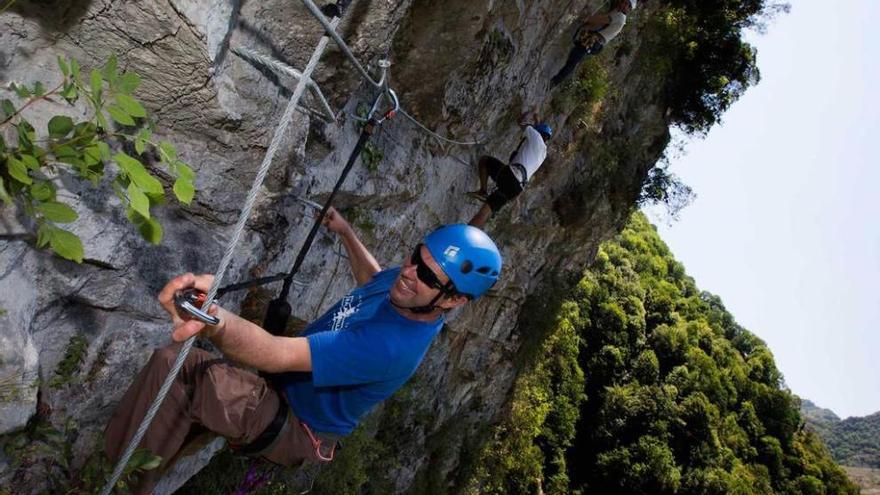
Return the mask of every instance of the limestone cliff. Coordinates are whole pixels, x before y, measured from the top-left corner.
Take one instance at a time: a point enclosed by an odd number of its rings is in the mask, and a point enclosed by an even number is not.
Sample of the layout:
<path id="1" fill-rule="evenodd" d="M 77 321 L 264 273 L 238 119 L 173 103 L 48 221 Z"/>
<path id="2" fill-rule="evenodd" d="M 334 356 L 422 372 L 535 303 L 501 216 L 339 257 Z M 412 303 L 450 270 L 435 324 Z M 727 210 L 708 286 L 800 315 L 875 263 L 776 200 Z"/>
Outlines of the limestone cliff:
<path id="1" fill-rule="evenodd" d="M 506 157 L 518 139 L 517 120 L 521 112 L 537 106 L 557 130 L 546 163 L 520 198 L 489 224 L 488 230 L 501 247 L 507 266 L 493 293 L 455 315 L 432 348 L 394 414 L 378 411 L 376 423 L 397 433 L 387 477 L 396 491 L 405 491 L 427 476 L 453 487 L 463 453 L 475 446 L 502 410 L 517 370 L 515 356 L 531 333 L 522 308 L 539 308 L 543 300 L 575 278 L 599 246 L 622 226 L 669 139 L 665 89 L 642 54 L 643 35 L 655 6 L 640 7 L 621 36 L 594 62 L 609 90 L 587 106 L 551 94 L 546 83 L 566 56 L 575 16 L 600 8 L 598 0 L 486 1 L 358 0 L 339 29 L 361 60 L 372 65 L 386 52 L 392 60 L 391 81 L 406 109 L 439 133 L 460 139 L 479 138 L 484 147 L 444 146 L 401 117 L 385 123 L 374 142 L 383 155 L 376 171 L 357 166 L 345 185 L 336 207 L 349 215 L 381 264 L 398 264 L 423 233 L 437 224 L 465 221 L 478 209 L 462 195 L 476 184 L 474 160 L 481 152 Z M 235 55 L 230 49 L 241 45 L 302 68 L 323 31 L 298 1 L 190 0 L 121 1 L 105 0 L 21 0 L 0 15 L 0 81 L 57 81 L 56 55 L 75 56 L 84 67 L 100 66 L 112 54 L 145 79 L 137 94 L 157 120 L 157 132 L 178 146 L 181 156 L 198 171 L 196 200 L 189 207 L 168 203 L 159 213 L 166 235 L 160 246 L 146 244 L 118 211 L 113 193 L 71 184 L 66 195 L 82 217 L 72 228 L 86 243 L 86 262 L 78 265 L 37 249 L 22 233 L 29 227 L 13 208 L 3 207 L 0 230 L 0 376 L 15 383 L 0 405 L 0 432 L 7 441 L 36 417 L 58 428 L 69 426 L 73 468 L 85 462 L 120 395 L 154 348 L 168 341 L 168 324 L 154 297 L 166 280 L 183 271 L 213 272 L 244 197 L 293 86 Z M 327 196 L 357 136 L 357 124 L 348 115 L 372 96 L 335 47 L 324 58 L 315 77 L 340 115 L 335 124 L 306 113 L 296 114 L 227 277 L 230 282 L 288 269 L 314 216 L 299 198 L 320 202 Z M 309 255 L 291 299 L 297 319 L 310 320 L 353 286 L 353 279 L 331 236 L 321 236 Z M 15 465 L 0 455 L 0 485 L 15 493 L 32 493 L 47 485 L 39 464 Z M 178 486 L 200 465 L 200 460 L 166 483 L 165 490 Z M 236 309 L 242 295 L 223 299 L 224 307 Z M 74 365 L 59 368 L 73 348 Z"/>

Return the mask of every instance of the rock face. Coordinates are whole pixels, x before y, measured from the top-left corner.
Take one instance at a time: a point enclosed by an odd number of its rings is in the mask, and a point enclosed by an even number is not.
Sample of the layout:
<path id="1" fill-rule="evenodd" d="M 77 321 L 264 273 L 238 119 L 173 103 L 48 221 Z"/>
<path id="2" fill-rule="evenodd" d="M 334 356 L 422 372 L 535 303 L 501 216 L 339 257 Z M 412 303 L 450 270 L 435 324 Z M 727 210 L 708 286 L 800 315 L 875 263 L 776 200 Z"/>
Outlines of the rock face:
<path id="1" fill-rule="evenodd" d="M 401 432 L 390 477 L 397 491 L 406 491 L 427 470 L 440 479 L 454 480 L 460 452 L 499 416 L 517 372 L 514 356 L 530 335 L 522 317 L 524 305 L 536 307 L 591 259 L 599 243 L 613 235 L 627 218 L 649 169 L 655 164 L 669 139 L 660 86 L 638 62 L 640 16 L 649 17 L 651 6 L 639 11 L 619 40 L 601 58 L 611 91 L 585 115 L 551 99 L 547 80 L 565 59 L 574 16 L 599 8 L 598 0 L 524 2 L 399 0 L 358 0 L 338 29 L 362 62 L 373 68 L 384 53 L 392 59 L 391 80 L 406 110 L 440 134 L 486 143 L 480 147 L 443 145 L 402 117 L 385 123 L 373 141 L 383 155 L 376 171 L 358 165 L 346 182 L 335 205 L 351 219 L 378 260 L 386 266 L 398 264 L 426 231 L 441 223 L 467 221 L 477 208 L 462 195 L 476 185 L 475 158 L 483 152 L 505 158 L 519 139 L 517 123 L 520 113 L 536 106 L 556 130 L 547 161 L 523 195 L 490 223 L 487 229 L 502 249 L 506 264 L 502 279 L 490 295 L 456 314 L 431 349 L 408 392 L 414 406 L 396 417 Z M 168 203 L 157 212 L 166 233 L 160 246 L 148 245 L 125 220 L 111 192 L 71 185 L 65 196 L 81 215 L 72 228 L 86 243 L 86 263 L 76 265 L 34 248 L 14 208 L 3 207 L 0 230 L 0 374 L 0 432 L 8 442 L 35 416 L 57 427 L 74 425 L 71 463 L 77 467 L 97 448 L 99 436 L 119 397 L 155 347 L 168 341 L 168 324 L 154 297 L 166 280 L 180 272 L 213 272 L 295 81 L 277 76 L 238 57 L 231 49 L 241 45 L 302 69 L 323 31 L 299 1 L 163 0 L 152 2 L 40 0 L 16 3 L 0 16 L 0 81 L 58 83 L 57 55 L 75 56 L 85 68 L 100 66 L 112 54 L 144 79 L 137 94 L 157 123 L 157 129 L 198 172 L 196 200 L 190 206 Z M 322 202 L 328 195 L 357 137 L 357 123 L 349 115 L 374 95 L 334 46 L 324 57 L 315 77 L 339 115 L 335 124 L 307 112 L 296 113 L 225 280 L 231 282 L 286 270 L 292 264 L 314 214 L 300 199 Z M 355 284 L 332 236 L 318 235 L 290 298 L 297 319 L 311 320 Z M 0 484 L 20 493 L 36 492 L 47 483 L 37 464 L 17 466 L 8 458 L 0 463 Z M 177 487 L 202 464 L 197 463 L 164 486 Z M 49 104 L 28 115 L 36 121 L 60 109 Z M 241 294 L 223 299 L 226 308 L 237 308 Z M 439 435 L 445 438 L 442 453 L 432 446 Z"/>

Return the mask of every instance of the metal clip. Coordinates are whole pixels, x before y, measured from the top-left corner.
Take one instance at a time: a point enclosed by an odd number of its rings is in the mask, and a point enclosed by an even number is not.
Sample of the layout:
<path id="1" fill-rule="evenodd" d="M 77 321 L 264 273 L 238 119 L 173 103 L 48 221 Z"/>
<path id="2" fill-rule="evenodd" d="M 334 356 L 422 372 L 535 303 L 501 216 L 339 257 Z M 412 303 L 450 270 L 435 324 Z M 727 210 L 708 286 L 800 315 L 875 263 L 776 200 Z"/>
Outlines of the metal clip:
<path id="1" fill-rule="evenodd" d="M 205 310 L 201 309 L 207 298 L 207 294 L 196 289 L 188 289 L 183 291 L 177 291 L 174 296 L 174 302 L 179 309 L 187 313 L 194 318 L 209 325 L 217 325 L 221 322 L 218 317 L 208 314 Z"/>

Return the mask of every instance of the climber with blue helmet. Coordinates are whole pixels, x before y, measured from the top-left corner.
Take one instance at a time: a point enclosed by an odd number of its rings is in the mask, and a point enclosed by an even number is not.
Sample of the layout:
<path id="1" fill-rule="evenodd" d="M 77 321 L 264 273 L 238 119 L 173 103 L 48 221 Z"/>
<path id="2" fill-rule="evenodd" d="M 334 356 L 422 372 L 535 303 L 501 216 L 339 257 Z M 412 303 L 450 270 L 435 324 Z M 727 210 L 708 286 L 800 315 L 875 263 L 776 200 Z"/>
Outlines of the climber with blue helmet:
<path id="1" fill-rule="evenodd" d="M 352 432 L 364 414 L 391 395 L 413 375 L 445 321 L 445 313 L 483 295 L 499 280 L 503 261 L 496 245 L 483 230 L 464 224 L 443 226 L 426 235 L 403 260 L 402 266 L 383 270 L 347 221 L 332 207 L 323 219 L 324 226 L 342 239 L 357 286 L 294 337 L 272 335 L 263 328 L 215 305 L 206 312 L 219 318 L 219 323 L 211 327 L 179 310 L 174 301 L 174 294 L 193 288 L 207 293 L 213 281 L 212 276 L 187 274 L 172 279 L 159 294 L 159 302 L 173 322 L 172 345 L 157 350 L 126 393 L 106 429 L 106 452 L 112 460 L 130 440 L 178 353 L 180 344 L 193 334 L 209 340 L 236 364 L 217 359 L 211 353 L 193 347 L 140 446 L 163 458 L 161 469 L 141 474 L 134 492 L 149 494 L 160 471 L 177 458 L 190 433 L 203 427 L 225 437 L 236 451 L 284 465 L 296 465 L 304 461 L 331 461 L 339 438 Z M 272 384 L 245 367 L 274 374 Z"/>
<path id="2" fill-rule="evenodd" d="M 469 224 L 482 229 L 490 217 L 522 192 L 529 180 L 541 166 L 547 155 L 546 141 L 552 137 L 552 129 L 548 124 L 542 123 L 535 112 L 532 120 L 537 124 L 521 124 L 524 129 L 519 143 L 510 156 L 507 164 L 496 158 L 488 155 L 479 158 L 478 169 L 480 189 L 468 193 L 469 196 L 484 203 L 475 216 L 470 220 Z M 496 183 L 495 189 L 490 195 L 487 189 L 489 177 Z"/>
<path id="3" fill-rule="evenodd" d="M 612 3 L 612 7 L 607 14 L 595 14 L 582 19 L 573 39 L 574 44 L 565 63 L 556 75 L 551 78 L 551 88 L 568 79 L 586 55 L 596 55 L 603 49 L 605 45 L 618 36 L 626 23 L 628 13 L 637 6 L 637 0 L 619 0 Z"/>

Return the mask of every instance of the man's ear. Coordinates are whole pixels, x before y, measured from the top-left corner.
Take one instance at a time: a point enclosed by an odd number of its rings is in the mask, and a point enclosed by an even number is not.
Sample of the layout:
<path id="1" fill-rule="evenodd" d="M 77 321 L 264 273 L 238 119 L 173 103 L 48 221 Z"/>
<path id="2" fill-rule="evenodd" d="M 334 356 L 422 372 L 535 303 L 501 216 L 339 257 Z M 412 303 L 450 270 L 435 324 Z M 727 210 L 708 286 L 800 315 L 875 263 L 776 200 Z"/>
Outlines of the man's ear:
<path id="1" fill-rule="evenodd" d="M 469 297 L 459 294 L 454 294 L 456 295 L 444 297 L 441 302 L 436 305 L 446 310 L 453 309 L 461 306 L 465 304 L 469 301 Z"/>

